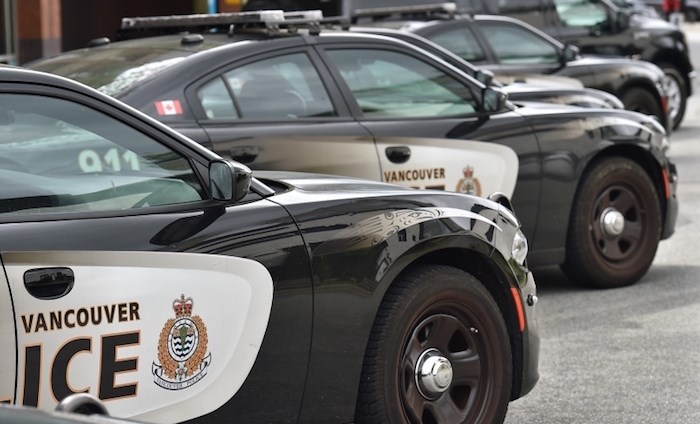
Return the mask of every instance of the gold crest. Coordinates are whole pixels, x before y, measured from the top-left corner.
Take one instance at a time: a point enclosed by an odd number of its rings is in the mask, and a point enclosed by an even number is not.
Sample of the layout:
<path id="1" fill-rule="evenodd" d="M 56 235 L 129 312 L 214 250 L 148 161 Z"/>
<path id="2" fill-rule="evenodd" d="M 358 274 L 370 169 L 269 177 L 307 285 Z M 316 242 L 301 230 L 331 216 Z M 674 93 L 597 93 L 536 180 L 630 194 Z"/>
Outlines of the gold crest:
<path id="1" fill-rule="evenodd" d="M 154 362 L 152 368 L 155 384 L 170 390 L 180 390 L 191 386 L 203 378 L 211 361 L 211 353 L 207 353 L 208 337 L 206 326 L 200 317 L 192 314 L 194 303 L 193 299 L 182 294 L 179 299 L 175 299 L 171 304 L 176 317 L 167 320 L 160 334 L 158 345 L 158 363 Z"/>
<path id="2" fill-rule="evenodd" d="M 481 196 L 481 186 L 480 182 L 478 178 L 474 177 L 474 167 L 468 166 L 463 169 L 463 173 L 464 177 L 458 181 L 455 191 L 461 193 L 479 196 Z"/>

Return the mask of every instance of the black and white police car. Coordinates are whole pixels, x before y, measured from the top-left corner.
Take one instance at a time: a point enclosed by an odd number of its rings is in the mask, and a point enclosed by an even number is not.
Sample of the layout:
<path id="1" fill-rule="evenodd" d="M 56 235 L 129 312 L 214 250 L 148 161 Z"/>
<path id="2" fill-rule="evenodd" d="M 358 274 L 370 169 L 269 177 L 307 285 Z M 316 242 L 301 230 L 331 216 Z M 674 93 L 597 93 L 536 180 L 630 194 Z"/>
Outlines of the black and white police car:
<path id="1" fill-rule="evenodd" d="M 467 72 L 410 43 L 389 36 L 322 29 L 322 19 L 287 19 L 281 10 L 235 14 L 124 18 L 123 25 L 127 31 L 193 31 L 185 34 L 155 36 L 112 43 L 106 40 L 94 47 L 66 53 L 35 63 L 31 67 L 80 80 L 149 114 L 223 156 L 243 162 L 252 168 L 312 172 L 367 178 L 417 188 L 443 189 L 480 195 L 501 191 L 511 198 L 531 247 L 530 266 L 561 265 L 570 277 L 583 285 L 615 287 L 636 283 L 651 266 L 659 241 L 672 236 L 678 211 L 676 168 L 666 154 L 669 144 L 665 130 L 654 117 L 626 110 L 568 107 L 555 104 L 519 107 L 508 100 L 499 89 L 484 85 Z"/>
<path id="2" fill-rule="evenodd" d="M 116 100 L 66 78 L 17 68 L 0 67 L 0 256 L 3 271 L 0 286 L 0 402 L 52 410 L 58 402 L 76 393 L 90 393 L 102 401 L 113 417 L 160 423 L 183 422 L 372 422 L 377 419 L 433 423 L 502 422 L 509 401 L 529 393 L 538 379 L 538 335 L 535 320 L 536 287 L 526 264 L 527 242 L 505 196 L 495 194 L 494 200 L 443 191 L 419 191 L 374 181 L 309 174 L 256 172 L 222 157 Z"/>

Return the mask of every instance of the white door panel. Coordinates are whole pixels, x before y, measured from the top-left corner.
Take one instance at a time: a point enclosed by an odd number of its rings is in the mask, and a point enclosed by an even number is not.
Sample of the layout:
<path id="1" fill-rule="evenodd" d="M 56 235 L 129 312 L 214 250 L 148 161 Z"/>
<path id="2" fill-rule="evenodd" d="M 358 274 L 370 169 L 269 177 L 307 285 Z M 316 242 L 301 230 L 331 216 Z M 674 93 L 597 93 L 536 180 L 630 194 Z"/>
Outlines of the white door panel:
<path id="1" fill-rule="evenodd" d="M 485 197 L 495 192 L 500 192 L 512 197 L 518 173 L 519 161 L 516 153 L 509 147 L 499 144 L 486 142 L 450 139 L 406 138 L 383 137 L 377 140 L 377 148 L 381 163 L 383 181 L 416 188 L 430 188 L 467 193 Z M 403 146 L 410 148 L 410 157 L 406 162 L 398 164 L 389 160 L 385 149 Z"/>
<path id="2" fill-rule="evenodd" d="M 248 375 L 260 348 L 269 317 L 272 300 L 272 281 L 269 273 L 260 263 L 250 260 L 214 255 L 156 252 L 5 252 L 3 257 L 15 306 L 19 363 L 17 403 L 35 404 L 44 409 L 51 409 L 69 392 L 87 391 L 103 400 L 111 415 L 152 422 L 184 421 L 215 410 L 234 395 Z M 73 289 L 58 299 L 37 299 L 24 286 L 24 274 L 28 269 L 67 267 L 75 274 Z"/>

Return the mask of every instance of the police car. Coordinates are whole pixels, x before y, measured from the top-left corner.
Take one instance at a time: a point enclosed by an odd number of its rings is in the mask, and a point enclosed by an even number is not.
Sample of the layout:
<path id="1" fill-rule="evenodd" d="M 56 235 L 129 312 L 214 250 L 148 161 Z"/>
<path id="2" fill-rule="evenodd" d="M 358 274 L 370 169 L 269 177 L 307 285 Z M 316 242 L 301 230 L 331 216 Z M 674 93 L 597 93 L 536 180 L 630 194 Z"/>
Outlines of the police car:
<path id="1" fill-rule="evenodd" d="M 220 156 L 116 100 L 66 78 L 4 66 L 0 70 L 0 260 L 0 402 L 49 410 L 74 394 L 88 393 L 100 399 L 112 416 L 154 423 L 235 421 L 248 423 L 317 422 L 371 422 L 378 417 L 405 421 L 443 423 L 502 422 L 509 401 L 529 393 L 538 379 L 538 336 L 535 321 L 536 290 L 526 263 L 527 242 L 505 196 L 494 193 L 492 200 L 444 191 L 418 191 L 374 181 L 311 174 L 258 172 Z"/>
<path id="2" fill-rule="evenodd" d="M 367 178 L 417 188 L 443 189 L 485 196 L 499 190 L 511 198 L 531 245 L 530 266 L 559 265 L 578 283 L 602 287 L 630 285 L 642 278 L 651 264 L 660 240 L 672 236 L 678 209 L 675 167 L 666 154 L 669 144 L 664 128 L 653 117 L 624 110 L 578 108 L 553 104 L 514 106 L 499 89 L 483 84 L 463 70 L 410 43 L 384 35 L 324 30 L 322 19 L 288 19 L 280 10 L 233 14 L 124 18 L 123 27 L 130 32 L 192 30 L 188 33 L 114 42 L 105 39 L 90 48 L 66 53 L 31 66 L 78 79 L 149 114 L 223 156 L 238 160 L 253 168 L 315 172 Z"/>

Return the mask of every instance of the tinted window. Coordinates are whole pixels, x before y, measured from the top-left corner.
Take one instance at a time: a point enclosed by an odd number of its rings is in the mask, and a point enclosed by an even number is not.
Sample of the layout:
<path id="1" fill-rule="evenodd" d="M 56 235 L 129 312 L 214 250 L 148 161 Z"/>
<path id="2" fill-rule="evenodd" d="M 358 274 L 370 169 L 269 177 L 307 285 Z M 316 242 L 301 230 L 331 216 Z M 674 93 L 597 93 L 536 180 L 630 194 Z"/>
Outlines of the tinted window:
<path id="1" fill-rule="evenodd" d="M 115 211 L 167 204 L 197 201 L 203 199 L 203 193 L 187 159 L 134 129 L 110 117 L 81 105 L 64 100 L 36 95 L 0 94 L 0 188 L 0 214 L 31 214 L 103 211 Z"/>
<path id="2" fill-rule="evenodd" d="M 365 116 L 370 117 L 430 117 L 473 113 L 477 109 L 472 94 L 467 87 L 442 71 L 411 56 L 395 52 L 379 50 L 347 49 L 349 50 L 328 50 L 329 57 L 336 66 L 355 97 Z"/>
<path id="3" fill-rule="evenodd" d="M 319 75 L 307 56 L 303 52 L 263 60 L 237 68 L 224 74 L 224 80 L 216 79 L 202 87 L 198 92 L 199 99 L 209 119 L 234 119 L 240 117 L 254 119 L 282 119 L 337 116 L 332 104 Z M 231 92 L 235 98 L 236 102 L 231 99 Z M 229 89 L 224 84 L 225 80 Z"/>
<path id="4" fill-rule="evenodd" d="M 555 0 L 556 10 L 562 25 L 566 26 L 583 27 L 590 27 L 602 24 L 603 22 L 607 21 L 607 9 L 597 1 L 587 0 Z"/>
<path id="5" fill-rule="evenodd" d="M 449 50 L 468 61 L 477 63 L 483 61 L 485 57 L 484 53 L 473 32 L 467 28 L 456 28 L 426 36 L 436 43 Z"/>
<path id="6" fill-rule="evenodd" d="M 484 36 L 490 44 L 499 62 L 505 64 L 550 63 L 556 63 L 559 59 L 559 52 L 557 47 L 546 40 L 526 29 L 520 26 L 497 22 L 477 22 Z"/>

